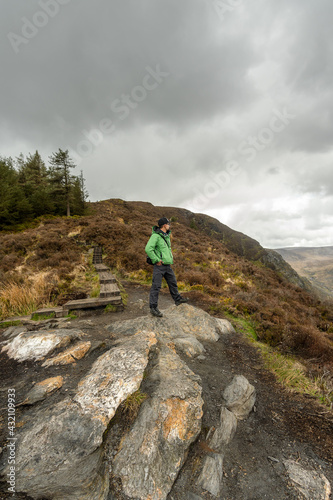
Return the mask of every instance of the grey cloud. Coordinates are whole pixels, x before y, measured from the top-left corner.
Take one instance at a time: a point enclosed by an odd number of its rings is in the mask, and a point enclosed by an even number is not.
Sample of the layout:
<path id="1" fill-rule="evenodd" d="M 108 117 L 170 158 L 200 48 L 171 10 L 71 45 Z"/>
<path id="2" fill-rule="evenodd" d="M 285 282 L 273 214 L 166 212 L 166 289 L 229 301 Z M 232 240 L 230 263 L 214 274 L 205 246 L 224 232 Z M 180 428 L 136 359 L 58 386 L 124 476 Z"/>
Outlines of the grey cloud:
<path id="1" fill-rule="evenodd" d="M 7 36 L 9 32 L 21 33 L 23 18 L 33 20 L 43 2 L 59 0 L 19 1 L 11 2 L 2 0 L 0 26 L 2 37 L 0 57 L 2 80 L 0 128 L 3 150 L 14 156 L 39 149 L 45 157 L 59 147 L 72 149 L 80 162 L 92 200 L 115 197 L 150 201 L 157 204 L 192 207 L 194 198 L 209 185 L 212 192 L 218 174 L 221 182 L 227 161 L 235 159 L 241 170 L 206 200 L 205 211 L 219 214 L 220 220 L 268 244 L 285 240 L 290 247 L 294 241 L 324 242 L 331 233 L 329 213 L 333 190 L 332 176 L 333 94 L 333 39 L 331 27 L 333 5 L 330 1 L 294 0 L 242 2 L 221 19 L 216 13 L 210 0 L 153 0 L 110 2 L 106 0 L 70 0 L 24 45 L 16 54 Z M 169 74 L 125 115 L 111 108 L 116 99 L 119 103 L 144 81 L 148 68 Z M 281 131 L 267 132 L 275 109 L 286 110 L 294 116 Z M 250 135 L 259 139 L 258 147 L 251 146 L 252 154 L 239 152 L 239 147 Z M 102 119 L 113 120 L 113 132 L 101 132 Z M 88 140 L 88 153 L 79 158 L 79 144 Z M 159 179 L 167 179 L 167 190 Z M 324 196 L 325 204 L 318 202 Z"/>

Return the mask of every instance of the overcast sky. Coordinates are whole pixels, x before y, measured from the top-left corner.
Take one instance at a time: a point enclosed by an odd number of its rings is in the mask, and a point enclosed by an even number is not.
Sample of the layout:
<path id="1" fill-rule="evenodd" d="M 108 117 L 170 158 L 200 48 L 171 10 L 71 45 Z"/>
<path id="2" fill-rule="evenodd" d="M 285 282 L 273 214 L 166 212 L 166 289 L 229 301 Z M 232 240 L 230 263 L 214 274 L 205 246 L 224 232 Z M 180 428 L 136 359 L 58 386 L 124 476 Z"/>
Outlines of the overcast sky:
<path id="1" fill-rule="evenodd" d="M 227 225 L 252 237 L 268 248 L 333 245 L 333 36 L 332 28 L 333 2 L 329 0 L 142 0 L 0 0 L 1 11 L 0 78 L 0 155 L 13 157 L 38 150 L 46 162 L 50 154 L 60 148 L 69 150 L 77 165 L 77 175 L 82 169 L 91 201 L 113 198 L 148 201 L 157 205 L 176 206 L 211 215 Z"/>

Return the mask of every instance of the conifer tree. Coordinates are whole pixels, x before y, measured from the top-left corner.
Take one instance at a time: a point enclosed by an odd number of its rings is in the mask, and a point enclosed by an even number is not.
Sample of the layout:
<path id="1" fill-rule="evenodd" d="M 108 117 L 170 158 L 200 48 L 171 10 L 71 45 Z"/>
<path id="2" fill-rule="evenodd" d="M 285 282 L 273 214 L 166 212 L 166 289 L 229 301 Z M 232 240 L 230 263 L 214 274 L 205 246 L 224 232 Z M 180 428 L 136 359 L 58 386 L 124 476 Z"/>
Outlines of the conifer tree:
<path id="1" fill-rule="evenodd" d="M 70 208 L 72 191 L 73 191 L 74 179 L 70 172 L 76 166 L 70 157 L 68 150 L 64 151 L 59 148 L 58 152 L 54 153 L 49 157 L 51 166 L 49 172 L 51 181 L 53 185 L 53 193 L 56 198 L 56 204 L 60 210 L 63 203 L 65 204 L 67 216 L 70 216 L 71 212 Z"/>
<path id="2" fill-rule="evenodd" d="M 12 224 L 16 224 L 24 221 L 30 218 L 32 214 L 32 208 L 29 202 L 26 198 L 23 190 L 18 181 L 18 174 L 14 167 L 14 161 L 10 158 L 0 158 L 0 229 L 3 229 Z"/>
<path id="3" fill-rule="evenodd" d="M 19 182 L 22 186 L 26 197 L 30 203 L 33 210 L 34 217 L 46 214 L 52 214 L 55 209 L 51 194 L 50 185 L 47 169 L 38 151 L 36 151 L 34 155 L 29 154 L 25 161 L 22 154 L 17 160 L 19 168 Z"/>
<path id="4" fill-rule="evenodd" d="M 86 208 L 86 202 L 88 194 L 85 188 L 84 180 L 82 169 L 80 175 L 80 176 L 74 178 L 74 181 L 72 193 L 72 200 L 73 212 L 78 215 L 84 215 Z"/>

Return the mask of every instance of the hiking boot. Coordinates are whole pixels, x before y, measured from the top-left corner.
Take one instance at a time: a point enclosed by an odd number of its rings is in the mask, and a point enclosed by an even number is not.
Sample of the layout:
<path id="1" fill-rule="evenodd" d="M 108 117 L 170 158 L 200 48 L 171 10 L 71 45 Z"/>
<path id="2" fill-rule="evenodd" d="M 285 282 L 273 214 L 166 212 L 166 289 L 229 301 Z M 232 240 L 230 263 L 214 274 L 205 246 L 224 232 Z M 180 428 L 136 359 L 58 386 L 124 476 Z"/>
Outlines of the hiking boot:
<path id="1" fill-rule="evenodd" d="M 150 307 L 150 311 L 153 316 L 158 317 L 163 317 L 163 315 L 160 310 L 156 307 Z"/>
<path id="2" fill-rule="evenodd" d="M 189 299 L 184 297 L 181 297 L 175 301 L 175 305 L 177 306 L 183 303 L 188 303 L 189 301 Z"/>

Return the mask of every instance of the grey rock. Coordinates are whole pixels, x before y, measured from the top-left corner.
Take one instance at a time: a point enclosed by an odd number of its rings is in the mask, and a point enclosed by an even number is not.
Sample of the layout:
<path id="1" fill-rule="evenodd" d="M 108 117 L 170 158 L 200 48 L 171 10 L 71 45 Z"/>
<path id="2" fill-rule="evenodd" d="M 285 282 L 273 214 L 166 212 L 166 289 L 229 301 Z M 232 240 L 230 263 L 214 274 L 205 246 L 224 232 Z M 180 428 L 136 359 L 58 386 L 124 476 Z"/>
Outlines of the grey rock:
<path id="1" fill-rule="evenodd" d="M 57 348 L 65 347 L 75 340 L 80 340 L 85 335 L 81 330 L 75 329 L 59 329 L 51 330 L 43 330 L 27 332 L 22 332 L 13 339 L 7 342 L 7 344 L 2 348 L 2 352 L 6 352 L 8 356 L 20 362 L 30 360 L 40 360 L 49 355 Z"/>
<path id="2" fill-rule="evenodd" d="M 21 333 L 26 331 L 26 327 L 22 326 L 13 326 L 8 328 L 3 332 L 3 336 L 6 338 L 12 339 Z"/>
<path id="3" fill-rule="evenodd" d="M 313 470 L 304 469 L 300 464 L 292 460 L 287 460 L 283 462 L 285 467 L 286 467 L 287 473 L 290 479 L 299 492 L 308 500 L 329 500 L 331 493 L 331 487 L 329 482 L 323 474 Z"/>
<path id="4" fill-rule="evenodd" d="M 217 318 L 216 320 L 218 329 L 221 334 L 230 334 L 235 333 L 235 330 L 231 323 L 227 320 L 225 319 Z"/>
<path id="5" fill-rule="evenodd" d="M 204 462 L 203 468 L 198 479 L 198 484 L 204 489 L 212 494 L 213 496 L 218 497 L 221 493 L 223 474 L 223 455 L 214 453 L 210 456 L 206 456 Z"/>
<path id="6" fill-rule="evenodd" d="M 103 460 L 104 454 L 103 435 L 119 404 L 139 388 L 147 362 L 150 348 L 157 342 L 153 332 L 141 332 L 131 339 L 127 339 L 117 347 L 105 353 L 96 360 L 87 376 L 81 381 L 73 399 L 67 398 L 59 403 L 39 413 L 37 419 L 20 432 L 16 453 L 16 486 L 18 492 L 24 492 L 31 496 L 38 498 L 44 497 L 65 500 L 83 499 L 90 500 L 102 500 L 107 497 L 109 485 L 106 466 Z"/>
<path id="7" fill-rule="evenodd" d="M 17 443 L 16 464 L 16 491 L 23 492 L 34 498 L 44 497 L 59 500 L 91 499 L 95 500 L 104 499 L 108 490 L 108 476 L 103 465 L 100 450 L 101 441 L 105 426 L 99 419 L 93 420 L 92 415 L 84 412 L 79 406 L 67 399 L 40 414 L 37 420 L 32 427 L 21 434 Z"/>
<path id="8" fill-rule="evenodd" d="M 43 400 L 50 394 L 62 387 L 63 383 L 63 377 L 59 376 L 57 377 L 52 377 L 35 384 L 33 388 L 29 391 L 25 399 L 21 405 L 31 405 L 39 401 Z"/>
<path id="9" fill-rule="evenodd" d="M 167 339 L 194 337 L 201 341 L 209 340 L 210 341 L 216 341 L 220 338 L 218 332 L 220 329 L 217 320 L 204 311 L 187 304 L 182 304 L 178 306 L 172 306 L 163 311 L 163 318 L 156 318 L 150 315 L 132 320 L 120 321 L 110 324 L 107 328 L 108 331 L 120 335 L 133 335 L 139 330 L 145 330 L 154 331 L 159 337 Z"/>
<path id="10" fill-rule="evenodd" d="M 138 416 L 132 428 L 122 441 L 120 449 L 115 458 L 112 466 L 113 474 L 121 479 L 124 493 L 129 496 L 144 500 L 148 498 L 162 500 L 166 498 L 185 460 L 187 449 L 200 432 L 203 401 L 201 397 L 201 388 L 198 383 L 199 379 L 180 359 L 178 355 L 166 346 L 162 346 L 157 362 L 150 376 L 152 380 L 157 384 L 151 398 L 146 400 L 142 405 Z"/>
<path id="11" fill-rule="evenodd" d="M 231 411 L 232 411 L 238 420 L 243 420 L 247 418 L 249 414 L 252 410 L 255 402 L 256 396 L 255 389 L 248 381 L 243 375 L 238 375 L 233 378 L 231 384 L 224 390 L 223 397 L 226 403 L 226 407 Z"/>
<path id="12" fill-rule="evenodd" d="M 205 457 L 203 463 L 203 467 L 197 482 L 201 487 L 216 497 L 220 495 L 222 489 L 223 467 L 223 459 L 226 445 L 232 440 L 237 428 L 237 420 L 233 413 L 225 408 L 222 408 L 220 416 L 220 421 L 219 425 L 216 429 L 209 432 L 207 436 L 207 444 L 212 451 L 211 454 Z"/>
<path id="13" fill-rule="evenodd" d="M 111 420 L 119 404 L 139 388 L 143 377 L 143 374 L 148 362 L 148 355 L 151 347 L 156 344 L 156 339 L 153 332 L 140 332 L 134 337 L 123 341 L 116 347 L 106 352 L 96 360 L 87 376 L 79 382 L 77 393 L 74 398 L 86 412 L 93 412 L 96 414 L 95 418 L 99 418 L 105 421 Z"/>
<path id="14" fill-rule="evenodd" d="M 64 351 L 60 352 L 59 354 L 54 357 L 48 359 L 41 365 L 44 367 L 59 365 L 64 365 L 74 363 L 83 358 L 87 354 L 90 349 L 91 345 L 90 341 L 80 341 L 74 344 L 73 344 Z"/>
<path id="15" fill-rule="evenodd" d="M 187 494 L 186 500 L 203 500 L 203 498 L 202 497 L 195 494 L 191 492 L 187 492 L 186 494 Z"/>
<path id="16" fill-rule="evenodd" d="M 210 448 L 219 453 L 223 453 L 226 445 L 231 441 L 235 434 L 237 427 L 237 420 L 234 414 L 230 411 L 223 407 L 221 410 L 220 419 L 220 424 L 212 434 L 213 435 L 207 437 L 207 441 Z"/>
<path id="17" fill-rule="evenodd" d="M 181 351 L 185 353 L 188 357 L 194 357 L 199 355 L 205 352 L 205 349 L 203 345 L 196 338 L 191 335 L 192 336 L 183 337 L 174 339 L 173 341 L 176 347 L 177 348 Z"/>

